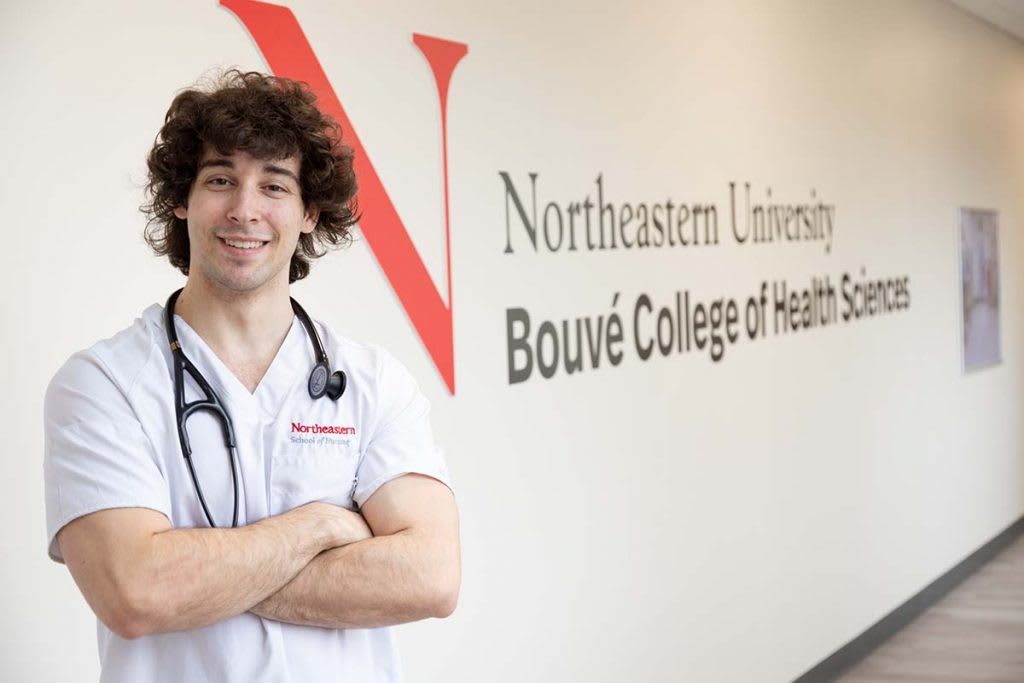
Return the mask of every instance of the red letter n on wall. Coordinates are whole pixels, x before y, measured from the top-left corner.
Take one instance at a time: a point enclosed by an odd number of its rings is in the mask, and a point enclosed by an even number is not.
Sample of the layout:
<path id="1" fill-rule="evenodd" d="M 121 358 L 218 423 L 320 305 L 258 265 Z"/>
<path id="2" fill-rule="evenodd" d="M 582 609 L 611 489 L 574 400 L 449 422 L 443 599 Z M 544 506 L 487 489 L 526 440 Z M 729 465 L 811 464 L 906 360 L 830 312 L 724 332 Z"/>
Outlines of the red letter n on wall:
<path id="1" fill-rule="evenodd" d="M 253 0 L 221 0 L 222 4 L 238 17 L 254 39 L 274 75 L 307 82 L 311 86 L 323 111 L 338 121 L 344 132 L 345 140 L 355 151 L 354 169 L 359 183 L 359 201 L 362 212 L 361 231 L 451 393 L 455 393 L 449 215 L 446 119 L 448 87 L 455 67 L 468 50 L 465 44 L 414 34 L 414 41 L 428 60 L 438 88 L 441 110 L 447 271 L 448 305 L 444 303 L 341 104 L 292 12 L 286 8 Z"/>

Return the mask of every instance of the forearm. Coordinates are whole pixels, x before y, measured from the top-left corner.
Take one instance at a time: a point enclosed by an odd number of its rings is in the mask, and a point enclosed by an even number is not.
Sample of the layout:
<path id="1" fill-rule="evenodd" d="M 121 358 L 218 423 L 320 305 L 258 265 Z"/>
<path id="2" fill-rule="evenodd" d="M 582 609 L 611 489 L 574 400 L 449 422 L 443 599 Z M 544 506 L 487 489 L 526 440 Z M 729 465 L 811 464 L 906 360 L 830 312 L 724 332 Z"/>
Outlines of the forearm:
<path id="1" fill-rule="evenodd" d="M 447 616 L 454 609 L 459 584 L 457 552 L 434 539 L 410 529 L 361 541 L 321 553 L 280 590 L 255 606 L 252 611 L 262 617 L 291 623 L 334 628 L 369 628 L 410 622 L 425 618 Z"/>
<path id="2" fill-rule="evenodd" d="M 134 620 L 129 629 L 140 635 L 201 627 L 242 613 L 290 581 L 323 547 L 324 538 L 318 539 L 294 519 L 281 515 L 249 526 L 232 529 L 171 529 L 154 535 L 138 558 L 134 573 L 136 583 L 132 600 Z"/>
<path id="3" fill-rule="evenodd" d="M 67 524 L 56 536 L 70 572 L 95 613 L 116 635 L 126 638 L 201 627 L 244 612 L 291 580 L 320 552 L 370 536 L 361 515 L 330 504 L 311 503 L 245 527 L 230 529 L 173 529 L 165 515 L 145 508 L 108 509 L 86 515 Z"/>

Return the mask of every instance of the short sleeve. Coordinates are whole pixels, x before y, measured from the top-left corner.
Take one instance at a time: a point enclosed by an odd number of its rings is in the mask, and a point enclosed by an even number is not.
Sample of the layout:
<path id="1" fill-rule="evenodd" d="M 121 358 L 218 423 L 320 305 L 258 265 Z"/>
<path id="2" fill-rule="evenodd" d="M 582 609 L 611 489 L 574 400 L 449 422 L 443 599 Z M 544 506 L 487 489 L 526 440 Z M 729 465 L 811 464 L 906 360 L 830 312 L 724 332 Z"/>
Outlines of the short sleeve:
<path id="1" fill-rule="evenodd" d="M 88 351 L 74 355 L 58 372 L 47 389 L 44 405 L 44 477 L 49 557 L 58 562 L 63 562 L 56 539 L 57 532 L 73 519 L 104 509 L 131 507 L 151 508 L 170 517 L 170 498 L 167 483 L 154 457 L 154 450 L 126 396 L 102 361 Z"/>
<path id="2" fill-rule="evenodd" d="M 358 470 L 354 501 L 361 507 L 381 485 L 402 475 L 414 473 L 429 476 L 452 488 L 442 454 L 434 441 L 429 419 L 430 405 L 408 370 L 386 351 L 381 350 L 377 374 L 376 401 L 377 414 L 372 431 L 362 453 Z"/>

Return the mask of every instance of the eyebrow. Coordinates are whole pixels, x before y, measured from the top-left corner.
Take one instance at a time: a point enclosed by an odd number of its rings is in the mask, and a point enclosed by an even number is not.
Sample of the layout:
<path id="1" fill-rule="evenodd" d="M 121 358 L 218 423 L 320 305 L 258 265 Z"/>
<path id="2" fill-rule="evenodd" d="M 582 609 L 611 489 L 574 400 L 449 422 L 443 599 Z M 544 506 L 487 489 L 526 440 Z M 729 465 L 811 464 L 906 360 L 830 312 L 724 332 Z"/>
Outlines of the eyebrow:
<path id="1" fill-rule="evenodd" d="M 209 167 L 221 167 L 231 169 L 235 168 L 234 162 L 230 159 L 222 157 L 217 157 L 201 161 L 198 167 L 197 172 Z M 263 165 L 263 171 L 268 173 L 282 175 L 288 177 L 301 186 L 299 178 L 289 169 L 273 164 L 268 164 Z"/>

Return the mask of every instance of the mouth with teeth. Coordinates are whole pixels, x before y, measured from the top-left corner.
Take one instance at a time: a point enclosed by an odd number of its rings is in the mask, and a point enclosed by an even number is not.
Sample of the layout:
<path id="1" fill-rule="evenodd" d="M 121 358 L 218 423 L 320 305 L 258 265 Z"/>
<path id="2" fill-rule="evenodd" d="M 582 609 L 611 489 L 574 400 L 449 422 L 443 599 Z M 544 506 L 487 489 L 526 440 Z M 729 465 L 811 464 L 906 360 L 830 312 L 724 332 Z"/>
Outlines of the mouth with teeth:
<path id="1" fill-rule="evenodd" d="M 224 238 L 220 238 L 225 244 L 234 249 L 240 250 L 251 251 L 256 250 L 265 245 L 266 242 L 258 240 L 243 240 Z"/>

